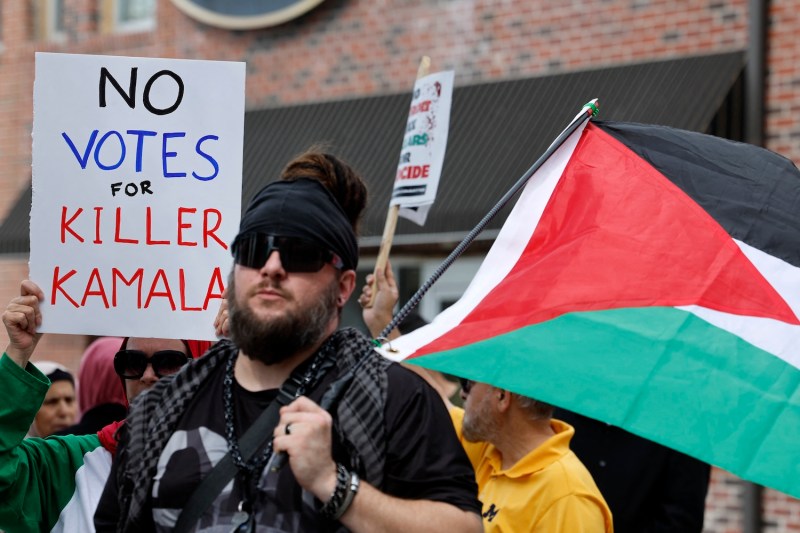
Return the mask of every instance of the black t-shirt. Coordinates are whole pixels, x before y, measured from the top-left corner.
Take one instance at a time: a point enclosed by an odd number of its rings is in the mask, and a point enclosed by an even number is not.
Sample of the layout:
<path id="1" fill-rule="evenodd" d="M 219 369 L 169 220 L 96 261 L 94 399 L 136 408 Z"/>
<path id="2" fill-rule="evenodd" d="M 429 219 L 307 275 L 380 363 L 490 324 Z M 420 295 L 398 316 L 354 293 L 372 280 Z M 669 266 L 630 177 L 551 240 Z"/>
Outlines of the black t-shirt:
<path id="1" fill-rule="evenodd" d="M 400 498 L 433 500 L 452 504 L 462 509 L 478 513 L 480 509 L 472 468 L 456 436 L 449 416 L 440 398 L 421 378 L 399 365 L 391 364 L 387 372 L 388 394 L 385 407 L 386 453 L 383 492 Z M 157 531 L 168 531 L 173 527 L 181 509 L 197 485 L 227 452 L 223 403 L 223 373 L 221 367 L 196 395 L 161 454 L 152 490 L 153 517 Z M 316 512 L 321 504 L 297 484 L 288 464 L 275 473 L 268 463 L 255 483 L 257 490 L 250 492 L 259 532 L 337 532 L 346 530 L 341 524 L 324 519 Z M 238 475 L 222 492 L 198 523 L 196 531 L 231 531 L 232 518 L 248 486 Z M 249 392 L 234 383 L 234 403 L 237 437 L 241 438 L 245 431 L 276 396 L 277 390 Z M 332 370 L 309 396 L 318 402 L 327 386 L 335 377 Z M 343 445 L 333 438 L 334 461 L 349 464 Z"/>
<path id="2" fill-rule="evenodd" d="M 706 495 L 710 476 L 710 466 L 696 459 L 621 429 L 567 410 L 557 409 L 553 416 L 575 427 L 575 434 L 569 446 L 588 469 L 612 512 L 615 533 L 644 533 L 660 531 L 676 531 L 690 533 L 702 531 Z"/>

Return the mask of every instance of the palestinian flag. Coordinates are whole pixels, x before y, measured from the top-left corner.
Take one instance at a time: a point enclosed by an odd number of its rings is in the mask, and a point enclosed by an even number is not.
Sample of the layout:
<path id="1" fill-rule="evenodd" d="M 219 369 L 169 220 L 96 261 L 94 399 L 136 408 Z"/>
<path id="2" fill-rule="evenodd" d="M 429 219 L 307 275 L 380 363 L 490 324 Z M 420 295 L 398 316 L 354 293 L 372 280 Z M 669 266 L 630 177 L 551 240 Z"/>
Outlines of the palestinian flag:
<path id="1" fill-rule="evenodd" d="M 389 357 L 484 382 L 551 403 L 621 427 L 749 479 L 800 498 L 800 172 L 790 161 L 766 150 L 701 134 L 657 126 L 607 122 L 584 122 L 532 176 L 471 285 L 460 300 L 428 325 L 391 343 L 395 352 L 383 351 Z"/>

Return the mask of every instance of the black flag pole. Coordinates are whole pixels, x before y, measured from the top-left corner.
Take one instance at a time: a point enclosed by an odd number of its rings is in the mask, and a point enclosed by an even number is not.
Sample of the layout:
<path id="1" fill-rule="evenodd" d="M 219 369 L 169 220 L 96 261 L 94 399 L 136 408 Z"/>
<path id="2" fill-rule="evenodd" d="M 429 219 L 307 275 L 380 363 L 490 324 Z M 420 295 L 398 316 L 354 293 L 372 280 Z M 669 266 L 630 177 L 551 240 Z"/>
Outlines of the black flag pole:
<path id="1" fill-rule="evenodd" d="M 527 183 L 534 174 L 553 154 L 573 132 L 588 120 L 599 113 L 599 103 L 597 97 L 583 106 L 580 112 L 556 138 L 547 149 L 539 158 L 517 181 L 465 237 L 422 285 L 409 300 L 396 314 L 376 339 L 376 341 L 387 339 L 392 330 L 396 328 L 417 305 L 430 288 L 468 247 L 498 213 Z"/>

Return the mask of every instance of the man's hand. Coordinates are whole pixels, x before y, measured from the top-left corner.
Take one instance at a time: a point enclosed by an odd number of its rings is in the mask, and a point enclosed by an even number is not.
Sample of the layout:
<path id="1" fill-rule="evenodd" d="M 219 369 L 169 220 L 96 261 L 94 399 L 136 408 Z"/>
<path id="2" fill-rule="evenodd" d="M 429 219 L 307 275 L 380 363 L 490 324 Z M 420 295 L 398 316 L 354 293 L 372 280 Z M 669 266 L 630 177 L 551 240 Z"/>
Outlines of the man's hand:
<path id="1" fill-rule="evenodd" d="M 224 338 L 228 337 L 230 331 L 229 322 L 229 317 L 228 304 L 226 296 L 227 292 L 227 287 L 223 293 L 219 309 L 214 321 L 215 335 L 219 338 Z"/>
<path id="2" fill-rule="evenodd" d="M 467 533 L 482 531 L 481 516 L 475 513 L 462 510 L 453 505 L 442 502 L 429 500 L 403 499 L 383 493 L 362 479 L 358 492 L 351 504 L 340 520 L 353 533 L 372 533 L 377 531 L 385 533 L 434 532 L 449 530 Z M 306 397 L 300 397 L 289 405 L 282 407 L 280 420 L 274 431 L 273 449 L 275 453 L 286 452 L 294 475 L 299 484 L 323 503 L 327 503 L 336 488 L 337 469 L 331 453 L 332 419 L 330 414 Z"/>
<path id="3" fill-rule="evenodd" d="M 35 283 L 29 280 L 24 280 L 20 287 L 20 295 L 11 300 L 2 316 L 2 321 L 6 328 L 10 342 L 5 353 L 20 366 L 25 368 L 41 336 L 36 330 L 41 324 L 42 318 L 39 304 L 44 298 L 44 293 Z"/>
<path id="4" fill-rule="evenodd" d="M 370 332 L 373 337 L 377 337 L 393 318 L 393 310 L 399 298 L 399 293 L 390 263 L 387 261 L 384 271 L 378 271 L 374 274 L 369 274 L 366 279 L 366 283 L 358 300 L 362 308 L 362 317 Z M 399 336 L 399 332 L 395 329 L 389 337 L 393 338 Z M 373 294 L 374 290 L 374 299 L 370 305 Z"/>
<path id="5" fill-rule="evenodd" d="M 330 498 L 335 488 L 337 472 L 331 449 L 332 429 L 332 418 L 330 414 L 307 397 L 299 397 L 289 405 L 281 408 L 279 422 L 274 431 L 273 449 L 275 453 L 286 452 L 289 457 L 289 464 L 298 483 L 324 503 Z"/>

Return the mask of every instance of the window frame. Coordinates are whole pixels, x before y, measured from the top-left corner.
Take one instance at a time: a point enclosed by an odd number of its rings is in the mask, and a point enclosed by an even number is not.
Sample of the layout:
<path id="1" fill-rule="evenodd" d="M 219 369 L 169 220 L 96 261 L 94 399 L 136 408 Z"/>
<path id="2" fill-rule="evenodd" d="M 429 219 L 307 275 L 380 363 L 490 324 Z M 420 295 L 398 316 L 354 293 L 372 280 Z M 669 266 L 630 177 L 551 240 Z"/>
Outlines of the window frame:
<path id="1" fill-rule="evenodd" d="M 64 42 L 67 38 L 67 28 L 65 22 L 65 12 L 66 0 L 40 0 L 35 4 L 37 8 L 36 15 L 36 38 L 41 41 L 56 42 Z M 59 10 L 62 21 L 62 28 L 57 27 L 59 15 Z"/>
<path id="2" fill-rule="evenodd" d="M 156 22 L 158 3 L 156 0 L 152 0 L 153 8 L 152 13 L 150 17 L 131 21 L 126 21 L 122 20 L 122 11 L 124 7 L 124 2 L 127 1 L 133 2 L 138 0 L 102 0 L 102 25 L 103 33 L 114 33 L 121 34 L 153 31 L 156 27 Z"/>

